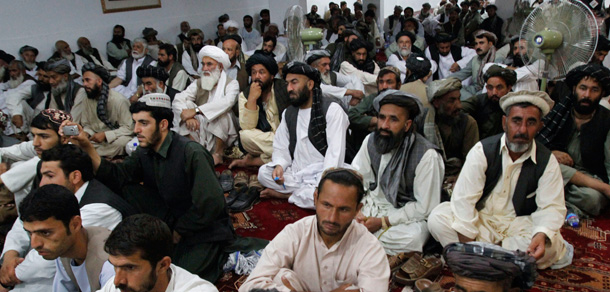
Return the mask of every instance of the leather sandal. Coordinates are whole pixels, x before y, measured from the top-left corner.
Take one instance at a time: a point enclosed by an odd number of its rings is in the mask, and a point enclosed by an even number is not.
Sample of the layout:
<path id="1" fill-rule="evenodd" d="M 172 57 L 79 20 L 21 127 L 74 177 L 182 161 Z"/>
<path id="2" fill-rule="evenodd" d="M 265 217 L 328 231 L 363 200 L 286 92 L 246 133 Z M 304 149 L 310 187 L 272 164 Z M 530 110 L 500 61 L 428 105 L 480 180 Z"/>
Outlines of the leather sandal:
<path id="1" fill-rule="evenodd" d="M 414 291 L 417 292 L 443 292 L 444 290 L 440 285 L 440 284 L 436 282 L 432 282 L 431 280 L 427 279 L 420 279 L 416 281 L 415 280 Z"/>
<path id="2" fill-rule="evenodd" d="M 395 282 L 405 285 L 413 285 L 415 281 L 426 278 L 429 279 L 433 278 L 439 275 L 442 270 L 442 262 L 437 258 L 432 257 L 424 258 L 420 254 L 415 254 L 404 264 L 400 268 L 396 273 L 394 277 Z"/>
<path id="3" fill-rule="evenodd" d="M 258 181 L 257 176 L 258 175 L 254 174 L 250 176 L 249 179 L 248 187 L 250 188 L 255 187 L 253 188 L 258 188 L 260 192 L 263 188 L 262 184 Z"/>
<path id="4" fill-rule="evenodd" d="M 399 269 L 405 262 L 415 254 L 420 252 L 411 251 L 413 252 L 405 252 L 399 253 L 393 256 L 390 256 L 388 259 L 390 267 L 392 273 Z"/>
<path id="5" fill-rule="evenodd" d="M 235 188 L 246 187 L 248 186 L 248 176 L 245 171 L 238 171 L 235 176 L 234 179 L 234 186 Z"/>

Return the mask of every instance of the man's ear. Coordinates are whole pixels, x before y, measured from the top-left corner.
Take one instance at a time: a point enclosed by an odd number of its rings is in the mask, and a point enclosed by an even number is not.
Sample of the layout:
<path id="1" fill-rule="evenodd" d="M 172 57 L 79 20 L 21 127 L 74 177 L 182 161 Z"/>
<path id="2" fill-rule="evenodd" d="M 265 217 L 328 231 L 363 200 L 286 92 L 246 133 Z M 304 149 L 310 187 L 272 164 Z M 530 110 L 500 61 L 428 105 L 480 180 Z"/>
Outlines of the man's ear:
<path id="1" fill-rule="evenodd" d="M 408 132 L 411 128 L 413 125 L 413 120 L 410 119 L 406 121 L 405 126 L 405 132 Z"/>
<path id="2" fill-rule="evenodd" d="M 71 184 L 75 185 L 79 183 L 79 182 L 83 182 L 82 174 L 79 170 L 75 170 L 68 175 L 68 180 L 69 180 Z"/>
<path id="3" fill-rule="evenodd" d="M 310 91 L 313 90 L 315 83 L 314 81 L 310 79 L 307 84 L 308 88 Z"/>
<path id="4" fill-rule="evenodd" d="M 157 264 L 157 275 L 161 275 L 167 271 L 171 266 L 171 258 L 168 256 L 164 256 Z"/>
<path id="5" fill-rule="evenodd" d="M 316 186 L 314 193 L 314 207 L 317 203 L 318 199 L 318 189 Z"/>
<path id="6" fill-rule="evenodd" d="M 72 217 L 69 224 L 71 233 L 72 232 L 79 232 L 82 227 L 82 219 L 80 215 L 79 215 Z"/>
<path id="7" fill-rule="evenodd" d="M 164 130 L 168 130 L 169 128 L 169 124 L 168 120 L 164 119 L 159 123 L 159 128 Z"/>

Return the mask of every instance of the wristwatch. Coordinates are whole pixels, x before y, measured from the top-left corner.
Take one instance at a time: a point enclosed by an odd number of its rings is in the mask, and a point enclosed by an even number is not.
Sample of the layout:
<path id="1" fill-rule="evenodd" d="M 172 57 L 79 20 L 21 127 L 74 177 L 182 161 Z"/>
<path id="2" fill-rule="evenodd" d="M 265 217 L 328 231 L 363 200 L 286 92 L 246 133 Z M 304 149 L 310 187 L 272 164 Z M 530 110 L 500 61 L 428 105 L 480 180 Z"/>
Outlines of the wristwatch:
<path id="1" fill-rule="evenodd" d="M 199 108 L 196 108 L 195 111 L 196 115 L 197 115 L 201 114 L 201 112 Z"/>

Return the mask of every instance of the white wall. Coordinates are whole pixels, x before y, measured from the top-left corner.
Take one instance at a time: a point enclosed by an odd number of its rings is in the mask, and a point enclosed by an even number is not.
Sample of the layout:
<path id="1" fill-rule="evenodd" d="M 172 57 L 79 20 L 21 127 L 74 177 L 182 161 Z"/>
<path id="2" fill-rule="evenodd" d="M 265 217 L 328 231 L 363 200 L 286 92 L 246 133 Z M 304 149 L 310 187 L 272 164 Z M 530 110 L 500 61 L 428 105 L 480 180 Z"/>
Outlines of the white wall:
<path id="1" fill-rule="evenodd" d="M 179 23 L 184 20 L 189 21 L 192 28 L 199 28 L 203 30 L 206 38 L 215 38 L 216 27 L 218 16 L 227 13 L 231 18 L 241 24 L 243 15 L 250 14 L 257 20 L 259 11 L 265 8 L 271 9 L 271 21 L 281 26 L 285 10 L 292 5 L 301 3 L 306 4 L 305 0 L 161 0 L 162 8 L 103 14 L 100 0 L 54 0 L 50 1 L 22 0 L 0 0 L 0 48 L 18 58 L 18 49 L 26 44 L 36 47 L 40 52 L 37 60 L 45 60 L 53 54 L 55 41 L 62 39 L 69 43 L 73 51 L 79 50 L 75 41 L 81 36 L 88 37 L 93 46 L 99 49 L 105 55 L 106 42 L 112 38 L 112 29 L 115 24 L 122 24 L 126 29 L 126 38 L 133 39 L 140 36 L 144 27 L 152 27 L 158 31 L 158 39 L 174 42 L 179 30 Z"/>

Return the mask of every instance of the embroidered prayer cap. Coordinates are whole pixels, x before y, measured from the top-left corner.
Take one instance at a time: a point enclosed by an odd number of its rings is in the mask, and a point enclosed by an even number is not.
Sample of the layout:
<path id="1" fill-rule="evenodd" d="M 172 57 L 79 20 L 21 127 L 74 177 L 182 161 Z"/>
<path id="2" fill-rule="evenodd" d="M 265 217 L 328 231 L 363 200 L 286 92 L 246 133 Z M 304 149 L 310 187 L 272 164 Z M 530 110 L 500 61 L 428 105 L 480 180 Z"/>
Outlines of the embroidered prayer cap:
<path id="1" fill-rule="evenodd" d="M 228 29 L 232 27 L 235 28 L 239 29 L 240 28 L 238 23 L 236 21 L 232 20 L 227 20 L 229 21 L 224 22 L 223 27 L 226 29 Z"/>
<path id="2" fill-rule="evenodd" d="M 566 83 L 571 89 L 575 86 L 585 77 L 591 77 L 595 78 L 606 94 L 610 92 L 610 70 L 607 68 L 599 64 L 587 64 L 576 67 L 568 72 L 566 76 Z"/>
<path id="3" fill-rule="evenodd" d="M 508 114 L 507 110 L 508 110 L 510 106 L 520 103 L 529 103 L 537 107 L 541 110 L 543 116 L 547 115 L 550 110 L 554 105 L 554 101 L 551 99 L 547 93 L 539 91 L 528 91 L 524 90 L 522 91 L 512 92 L 505 95 L 499 100 L 499 104 L 505 114 Z"/>
<path id="4" fill-rule="evenodd" d="M 192 29 L 187 32 L 187 38 L 189 38 L 189 40 L 192 36 L 197 35 L 201 36 L 202 38 L 204 37 L 204 33 L 199 29 Z"/>
<path id="5" fill-rule="evenodd" d="M 138 100 L 138 102 L 142 102 L 146 104 L 148 106 L 165 108 L 172 109 L 171 99 L 170 98 L 167 94 L 161 93 L 151 93 L 145 95 Z"/>
<path id="6" fill-rule="evenodd" d="M 475 38 L 480 38 L 485 37 L 489 40 L 491 40 L 494 45 L 496 44 L 498 40 L 497 36 L 493 33 L 486 30 L 480 29 L 476 31 L 475 32 L 474 34 Z"/>
<path id="7" fill-rule="evenodd" d="M 234 34 L 232 35 L 227 35 L 223 38 L 223 42 L 230 39 L 235 41 L 237 44 L 241 45 L 242 41 L 242 38 L 238 35 Z"/>
<path id="8" fill-rule="evenodd" d="M 20 55 L 27 51 L 30 51 L 33 52 L 36 57 L 39 53 L 38 49 L 37 49 L 34 47 L 27 45 L 25 45 L 20 48 L 19 53 Z"/>
<path id="9" fill-rule="evenodd" d="M 522 251 L 511 251 L 494 244 L 479 242 L 471 242 L 467 243 L 451 243 L 444 248 L 443 257 L 448 266 L 454 274 L 469 278 L 495 282 L 512 279 L 511 286 L 527 289 L 532 287 L 537 276 L 536 266 L 536 262 L 535 258 Z"/>
<path id="10" fill-rule="evenodd" d="M 15 57 L 10 54 L 9 54 L 2 50 L 0 50 L 0 60 L 2 60 L 7 63 L 9 63 L 14 60 L 15 60 Z"/>
<path id="11" fill-rule="evenodd" d="M 309 79 L 313 80 L 317 87 L 321 82 L 321 77 L 320 72 L 316 69 L 302 62 L 295 61 L 291 61 L 283 67 L 283 79 L 286 79 L 287 74 L 295 74 L 304 75 L 308 77 Z"/>
<path id="12" fill-rule="evenodd" d="M 108 83 L 110 82 L 110 75 L 106 68 L 102 66 L 98 65 L 93 62 L 90 62 L 82 66 L 82 74 L 83 74 L 88 71 L 90 71 L 97 75 L 101 78 L 103 82 Z"/>
<path id="13" fill-rule="evenodd" d="M 213 59 L 219 63 L 223 65 L 223 70 L 227 70 L 230 67 L 231 63 L 229 57 L 222 49 L 212 45 L 207 45 L 202 48 L 198 53 L 198 57 L 200 62 L 202 61 L 203 57 L 209 57 Z"/>
<path id="14" fill-rule="evenodd" d="M 155 36 L 159 33 L 154 29 L 149 27 L 145 27 L 145 28 L 142 32 L 142 34 L 144 37 Z"/>
<path id="15" fill-rule="evenodd" d="M 148 65 L 144 65 L 137 68 L 136 73 L 139 78 L 150 77 L 157 79 L 158 81 L 162 81 L 165 82 L 169 77 L 169 75 L 164 68 Z"/>
<path id="16" fill-rule="evenodd" d="M 264 66 L 269 72 L 273 77 L 277 74 L 279 70 L 277 62 L 273 56 L 273 54 L 261 50 L 257 50 L 246 62 L 246 71 L 248 75 L 251 75 L 251 70 L 254 65 L 260 64 Z"/>
<path id="17" fill-rule="evenodd" d="M 66 74 L 70 73 L 71 69 L 69 61 L 63 58 L 59 58 L 61 59 L 50 59 L 47 63 L 46 67 L 46 71 L 51 71 L 55 72 L 59 74 Z"/>
<path id="18" fill-rule="evenodd" d="M 324 57 L 326 57 L 330 58 L 330 54 L 327 50 L 323 49 L 319 49 L 321 50 L 312 50 L 308 52 L 305 58 L 307 64 L 311 65 L 314 62 Z"/>
<path id="19" fill-rule="evenodd" d="M 402 36 L 407 36 L 410 40 L 412 44 L 416 41 L 416 35 L 408 31 L 404 31 L 404 30 L 398 33 L 395 38 L 396 42 L 398 42 L 399 38 L 404 37 Z"/>
<path id="20" fill-rule="evenodd" d="M 507 86 L 511 86 L 515 84 L 517 80 L 517 75 L 515 71 L 498 65 L 491 65 L 484 74 L 483 79 L 486 83 L 489 78 L 493 77 L 497 77 L 501 78 L 506 82 Z"/>
<path id="21" fill-rule="evenodd" d="M 413 94 L 398 90 L 392 89 L 387 89 L 377 96 L 373 101 L 373 105 L 375 110 L 379 112 L 382 105 L 389 104 L 394 104 L 403 107 L 407 108 L 410 114 L 415 113 L 414 116 L 416 117 L 409 116 L 409 120 L 410 119 L 414 120 L 419 119 L 423 111 L 423 105 L 419 98 Z M 409 99 L 415 102 L 416 108 L 413 103 L 408 101 Z"/>
<path id="22" fill-rule="evenodd" d="M 447 33 L 441 32 L 442 33 L 437 33 L 435 37 L 434 38 L 436 43 L 441 43 L 452 42 L 455 38 L 456 37 L 452 35 Z"/>
<path id="23" fill-rule="evenodd" d="M 458 90 L 459 91 L 462 87 L 462 83 L 458 78 L 454 77 L 449 77 L 449 78 L 438 80 L 432 81 L 427 87 L 426 91 L 429 102 L 432 102 L 435 98 L 439 98 L 448 93 L 454 91 Z"/>
<path id="24" fill-rule="evenodd" d="M 59 127 L 63 122 L 67 120 L 72 121 L 72 115 L 64 111 L 56 109 L 46 109 L 40 112 L 40 114 L 46 118 L 52 123 L 58 126 Z"/>
<path id="25" fill-rule="evenodd" d="M 417 79 L 422 78 L 430 74 L 431 66 L 431 62 L 425 57 L 412 53 L 406 60 L 406 68 L 411 71 L 412 74 L 416 75 Z"/>
<path id="26" fill-rule="evenodd" d="M 373 49 L 373 45 L 370 43 L 366 41 L 361 39 L 362 38 L 358 38 L 353 40 L 349 43 L 349 48 L 351 52 L 354 52 L 362 48 L 365 48 L 367 52 L 369 52 Z"/>

